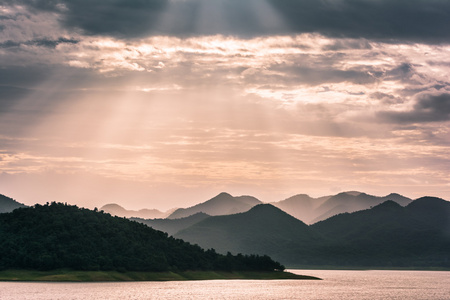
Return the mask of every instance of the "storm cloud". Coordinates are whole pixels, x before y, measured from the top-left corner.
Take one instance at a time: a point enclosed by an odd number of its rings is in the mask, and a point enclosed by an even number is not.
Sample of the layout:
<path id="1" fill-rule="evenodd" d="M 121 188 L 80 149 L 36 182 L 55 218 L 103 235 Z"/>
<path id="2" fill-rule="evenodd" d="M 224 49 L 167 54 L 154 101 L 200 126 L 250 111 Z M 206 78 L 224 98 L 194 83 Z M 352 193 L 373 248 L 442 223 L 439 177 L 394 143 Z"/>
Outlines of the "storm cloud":
<path id="1" fill-rule="evenodd" d="M 416 96 L 416 101 L 412 109 L 405 111 L 388 111 L 380 112 L 379 115 L 384 120 L 395 123 L 420 123 L 435 122 L 450 121 L 450 93 L 430 94 L 432 93 L 424 93 Z"/>
<path id="2" fill-rule="evenodd" d="M 148 205 L 168 208 L 198 203 L 198 195 L 209 196 L 221 191 L 259 195 L 271 201 L 300 192 L 323 195 L 332 184 L 334 190 L 360 190 L 377 194 L 397 192 L 417 198 L 425 193 L 447 198 L 450 193 L 449 169 L 450 119 L 450 1 L 438 0 L 106 0 L 3 0 L 0 8 L 0 192 L 24 201 L 71 201 L 99 206 L 104 199 L 114 202 L 133 201 L 138 209 Z M 127 191 L 125 198 L 111 186 L 120 186 Z"/>
<path id="3" fill-rule="evenodd" d="M 75 44 L 79 42 L 80 41 L 73 39 L 69 39 L 62 37 L 59 38 L 54 40 L 46 39 L 37 39 L 24 42 L 17 42 L 10 40 L 0 43 L 0 48 L 12 48 L 19 47 L 22 45 L 31 46 L 35 46 L 53 48 L 57 48 L 55 47 L 62 43 Z"/>
<path id="4" fill-rule="evenodd" d="M 387 40 L 405 40 L 439 42 L 446 42 L 450 36 L 450 2 L 437 0 L 398 0 L 394 1 L 388 0 L 327 0 L 323 1 L 309 0 L 270 0 L 271 4 L 284 16 L 293 32 L 317 32 L 330 37 L 340 37 L 363 38 Z"/>
<path id="5" fill-rule="evenodd" d="M 386 41 L 404 40 L 437 43 L 447 42 L 450 36 L 450 2 L 438 0 L 358 0 L 250 0 L 246 1 L 230 0 L 188 0 L 182 1 L 172 0 L 116 0 L 100 1 L 78 0 L 54 0 L 50 1 L 38 0 L 7 1 L 24 4 L 34 9 L 57 12 L 61 14 L 61 22 L 65 27 L 82 29 L 85 34 L 98 35 L 106 35 L 124 38 L 135 38 L 150 34 L 189 36 L 223 34 L 250 37 L 273 34 L 287 34 L 318 33 L 328 37 L 376 39 Z"/>

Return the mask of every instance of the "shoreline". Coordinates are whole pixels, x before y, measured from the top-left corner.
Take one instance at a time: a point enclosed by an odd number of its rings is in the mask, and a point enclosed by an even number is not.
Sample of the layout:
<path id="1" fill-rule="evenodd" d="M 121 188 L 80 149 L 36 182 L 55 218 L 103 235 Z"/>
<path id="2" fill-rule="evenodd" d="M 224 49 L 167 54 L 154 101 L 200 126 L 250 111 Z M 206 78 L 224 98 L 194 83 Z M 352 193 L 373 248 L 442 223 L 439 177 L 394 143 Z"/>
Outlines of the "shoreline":
<path id="1" fill-rule="evenodd" d="M 288 272 L 266 272 L 238 271 L 233 272 L 217 271 L 187 271 L 173 272 L 169 271 L 165 272 L 129 272 L 107 271 L 77 271 L 61 269 L 61 270 L 42 271 L 32 270 L 6 270 L 0 271 L 0 281 L 17 282 L 112 282 L 147 281 L 177 281 L 200 280 L 322 280 L 314 276 L 298 275 Z"/>
<path id="2" fill-rule="evenodd" d="M 351 266 L 340 266 L 342 267 L 336 266 L 287 266 L 286 269 L 287 271 L 292 270 L 306 270 L 304 271 L 313 270 L 327 270 L 358 271 L 381 270 L 388 271 L 390 270 L 395 271 L 450 271 L 450 268 L 440 267 L 373 267 L 369 266 L 365 267 Z"/>

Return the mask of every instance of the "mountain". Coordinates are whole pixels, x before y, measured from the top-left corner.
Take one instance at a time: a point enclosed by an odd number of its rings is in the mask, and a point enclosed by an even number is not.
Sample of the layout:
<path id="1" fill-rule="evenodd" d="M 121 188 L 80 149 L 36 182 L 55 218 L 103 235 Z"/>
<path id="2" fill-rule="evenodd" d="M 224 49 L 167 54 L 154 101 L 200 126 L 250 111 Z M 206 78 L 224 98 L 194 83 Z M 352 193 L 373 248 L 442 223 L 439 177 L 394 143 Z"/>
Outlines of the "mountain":
<path id="1" fill-rule="evenodd" d="M 330 197 L 324 197 L 316 199 L 309 196 L 305 194 L 299 194 L 278 202 L 270 203 L 273 205 L 288 213 L 298 219 L 308 224 L 316 217 L 315 211 L 319 205 L 326 201 Z"/>
<path id="2" fill-rule="evenodd" d="M 350 265 L 395 266 L 414 266 L 418 267 L 441 266 L 450 267 L 450 202 L 435 197 L 423 197 L 412 202 L 404 207 L 390 200 L 376 206 L 371 209 L 350 213 L 344 213 L 314 224 L 310 227 L 330 240 L 330 250 L 329 255 L 341 264 Z"/>
<path id="3" fill-rule="evenodd" d="M 367 209 L 382 203 L 388 200 L 392 200 L 403 206 L 408 205 L 412 200 L 398 194 L 392 194 L 382 197 L 378 197 L 355 191 L 350 191 L 331 196 L 329 196 L 318 198 L 312 198 L 307 195 L 298 195 L 279 202 L 271 203 L 290 214 L 308 224 L 312 224 L 329 218 L 340 213 L 351 212 Z"/>
<path id="4" fill-rule="evenodd" d="M 142 223 L 155 229 L 165 232 L 170 235 L 174 235 L 181 230 L 189 227 L 211 216 L 201 212 L 184 218 L 176 219 L 150 219 L 132 218 L 130 219 L 138 222 Z"/>
<path id="5" fill-rule="evenodd" d="M 50 270 L 57 269 L 90 270 L 143 271 L 198 270 L 225 270 L 229 271 L 238 270 L 264 271 L 283 270 L 283 266 L 266 256 L 243 256 L 221 255 L 212 250 L 205 251 L 199 247 L 174 238 L 168 237 L 166 233 L 152 229 L 145 225 L 122 218 L 112 216 L 104 213 L 53 202 L 49 204 L 17 209 L 10 213 L 0 213 L 0 269 L 27 269 Z"/>
<path id="6" fill-rule="evenodd" d="M 162 212 L 156 209 L 142 209 L 137 211 L 131 210 L 127 210 L 121 206 L 117 204 L 106 204 L 99 209 L 114 216 L 130 218 L 134 217 L 139 218 L 147 219 L 160 218 L 164 218 L 173 213 L 173 209 L 166 212 Z"/>
<path id="7" fill-rule="evenodd" d="M 23 207 L 27 207 L 23 204 L 18 202 L 13 199 L 8 197 L 1 194 L 0 195 L 0 213 L 5 213 L 13 211 L 15 209 Z"/>
<path id="8" fill-rule="evenodd" d="M 233 253 L 247 253 L 265 254 L 284 261 L 285 263 L 290 262 L 293 248 L 300 256 L 303 252 L 301 248 L 304 244 L 316 243 L 320 238 L 304 223 L 281 210 L 269 204 L 261 204 L 254 207 L 247 212 L 224 216 L 214 216 L 203 220 L 175 234 L 175 237 L 197 244 L 205 248 L 212 248 L 221 253 L 225 253 L 230 250 Z"/>
<path id="9" fill-rule="evenodd" d="M 331 197 L 326 201 L 318 207 L 316 211 L 318 215 L 313 221 L 313 223 L 322 220 L 326 219 L 332 216 L 340 213 L 357 211 L 367 209 L 382 203 L 388 200 L 392 200 L 398 203 L 403 206 L 409 204 L 412 200 L 397 194 L 391 194 L 383 197 L 379 197 L 362 193 L 357 194 L 354 192 L 352 193 L 344 192 Z"/>
<path id="10" fill-rule="evenodd" d="M 257 205 L 247 212 L 225 216 L 215 216 L 207 218 L 179 232 L 174 236 L 207 248 L 213 248 L 220 252 L 267 254 L 282 263 L 291 267 L 316 267 L 321 266 L 350 267 L 439 267 L 450 268 L 450 202 L 437 198 L 425 197 L 413 201 L 405 207 L 392 200 L 388 200 L 371 208 L 351 213 L 343 213 L 309 226 L 292 216 L 269 204 Z M 379 199 L 360 194 L 351 196 L 356 197 L 361 196 L 370 203 L 376 203 Z"/>
<path id="11" fill-rule="evenodd" d="M 167 218 L 172 219 L 183 218 L 197 213 L 202 212 L 212 216 L 227 215 L 234 214 L 247 211 L 254 206 L 263 203 L 254 197 L 250 196 L 244 196 L 234 197 L 227 193 L 221 193 L 213 198 L 207 201 L 188 208 L 182 208 L 178 209 Z"/>

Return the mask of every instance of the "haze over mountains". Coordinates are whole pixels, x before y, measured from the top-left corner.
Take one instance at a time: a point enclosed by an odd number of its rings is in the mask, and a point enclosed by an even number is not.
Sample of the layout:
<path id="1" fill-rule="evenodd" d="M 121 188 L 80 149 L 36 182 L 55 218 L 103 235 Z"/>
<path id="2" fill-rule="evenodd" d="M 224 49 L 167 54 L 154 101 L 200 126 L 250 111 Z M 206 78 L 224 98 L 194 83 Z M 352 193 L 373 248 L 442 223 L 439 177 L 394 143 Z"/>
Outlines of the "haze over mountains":
<path id="1" fill-rule="evenodd" d="M 342 267 L 429 267 L 450 268 L 450 202 L 435 197 L 424 197 L 413 200 L 394 193 L 381 198 L 358 192 L 346 192 L 335 195 L 315 199 L 305 195 L 298 195 L 279 202 L 265 204 L 253 197 L 248 196 L 234 197 L 224 192 L 207 201 L 186 209 L 178 209 L 167 218 L 148 219 L 136 218 L 132 219 L 186 241 L 197 244 L 206 249 L 212 248 L 219 253 L 268 255 L 289 267 L 329 266 Z M 337 212 L 338 214 L 308 226 L 299 217 L 311 222 Z M 11 198 L 3 197 L 4 201 L 0 202 L 7 205 L 21 205 Z M 244 212 L 230 213 L 241 209 Z M 205 214 L 202 210 L 206 210 L 211 214 Z"/>
<path id="2" fill-rule="evenodd" d="M 212 216 L 234 214 L 247 211 L 254 206 L 263 203 L 254 197 L 250 196 L 244 196 L 234 197 L 227 193 L 221 193 L 213 198 L 207 201 L 188 208 L 180 208 L 174 211 L 168 218 L 170 219 L 174 219 L 186 217 L 201 212 L 205 213 Z"/>
<path id="3" fill-rule="evenodd" d="M 347 212 L 352 212 L 369 208 L 389 200 L 395 201 L 403 207 L 410 203 L 412 199 L 393 193 L 383 197 L 378 197 L 355 191 L 350 191 L 328 196 L 313 198 L 307 195 L 303 194 L 296 195 L 284 200 L 270 203 L 307 224 L 312 224 L 330 217 L 337 214 Z M 116 204 L 109 204 L 100 208 L 110 214 L 128 218 L 132 217 L 144 219 L 178 219 L 187 217 L 199 213 L 204 213 L 211 216 L 228 215 L 247 211 L 258 204 L 264 203 L 252 196 L 241 196 L 235 197 L 227 193 L 221 193 L 211 199 L 188 208 L 183 208 L 173 209 L 166 212 L 161 212 L 154 209 L 145 209 L 137 211 L 127 210 Z"/>
<path id="4" fill-rule="evenodd" d="M 142 209 L 138 211 L 128 210 L 117 204 L 108 204 L 101 207 L 100 209 L 106 212 L 116 216 L 131 218 L 152 219 L 166 218 L 171 219 L 177 219 L 187 217 L 199 213 L 204 213 L 210 215 L 227 215 L 247 211 L 254 206 L 263 202 L 251 196 L 243 196 L 233 197 L 232 195 L 223 192 L 207 201 L 188 208 L 175 208 L 164 212 L 154 209 Z"/>
<path id="5" fill-rule="evenodd" d="M 128 210 L 117 204 L 106 204 L 99 209 L 101 210 L 115 216 L 130 218 L 132 217 L 148 219 L 161 218 L 165 218 L 171 214 L 175 210 L 171 210 L 164 212 L 162 212 L 156 209 L 142 209 L 137 211 L 135 210 Z"/>
<path id="6" fill-rule="evenodd" d="M 131 218 L 132 220 L 145 224 L 157 230 L 163 231 L 171 235 L 175 234 L 181 230 L 189 227 L 205 219 L 211 217 L 204 213 L 200 212 L 193 215 L 184 218 L 174 219 L 153 219 Z"/>
<path id="7" fill-rule="evenodd" d="M 354 267 L 358 266 L 401 267 L 450 267 L 450 202 L 437 198 L 425 197 L 414 201 L 404 207 L 390 200 L 366 210 L 338 215 L 310 226 L 269 204 L 255 206 L 250 211 L 234 215 L 209 217 L 177 233 L 175 237 L 194 243 L 206 248 L 213 248 L 220 253 L 228 251 L 234 252 L 266 254 L 288 266 L 341 266 Z"/>
<path id="8" fill-rule="evenodd" d="M 369 208 L 382 203 L 388 200 L 394 201 L 402 206 L 409 204 L 412 200 L 406 197 L 393 193 L 383 197 L 379 197 L 353 191 L 354 192 L 345 192 L 332 196 L 328 196 L 317 198 L 313 198 L 303 194 L 294 196 L 282 201 L 270 203 L 308 224 L 312 224 L 338 214 L 348 212 L 352 212 Z"/>
<path id="9" fill-rule="evenodd" d="M 347 192 L 315 199 L 305 195 L 297 195 L 282 201 L 269 204 L 259 204 L 244 212 L 236 214 L 212 216 L 201 213 L 178 219 L 138 220 L 156 229 L 167 232 L 175 237 L 197 244 L 205 248 L 213 248 L 220 253 L 247 253 L 266 254 L 291 267 L 321 266 L 354 267 L 362 266 L 371 267 L 450 267 L 450 202 L 435 197 L 425 197 L 415 200 L 394 193 L 383 197 L 378 197 L 358 192 Z M 218 201 L 222 197 L 214 197 L 208 204 Z M 301 218 L 314 225 L 308 226 Z"/>
<path id="10" fill-rule="evenodd" d="M 191 226 L 175 234 L 175 237 L 183 239 L 207 248 L 214 248 L 217 252 L 228 251 L 235 253 L 247 253 L 253 251 L 256 253 L 269 253 L 276 254 L 280 257 L 285 257 L 284 252 L 288 250 L 303 244 L 309 244 L 317 238 L 306 224 L 275 207 L 269 204 L 262 204 L 254 207 L 247 212 L 231 215 L 210 217 Z"/>

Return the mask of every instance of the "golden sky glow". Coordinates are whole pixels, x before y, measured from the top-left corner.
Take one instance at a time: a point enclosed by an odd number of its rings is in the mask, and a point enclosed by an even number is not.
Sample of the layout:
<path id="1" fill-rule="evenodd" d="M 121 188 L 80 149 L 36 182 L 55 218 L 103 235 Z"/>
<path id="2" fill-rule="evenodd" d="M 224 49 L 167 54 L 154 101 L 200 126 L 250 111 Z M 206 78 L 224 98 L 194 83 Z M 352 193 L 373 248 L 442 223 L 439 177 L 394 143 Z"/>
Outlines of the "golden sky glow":
<path id="1" fill-rule="evenodd" d="M 0 192 L 27 204 L 51 201 L 65 201 L 90 207 L 116 202 L 129 209 L 149 207 L 161 209 L 190 206 L 224 191 L 237 195 L 250 194 L 268 202 L 280 200 L 303 192 L 317 197 L 351 189 L 383 196 L 395 191 L 411 198 L 429 195 L 450 199 L 450 128 L 450 46 L 445 37 L 438 42 L 402 37 L 384 39 L 343 34 L 339 37 L 325 32 L 283 32 L 288 23 L 270 1 L 249 1 L 244 8 L 254 10 L 254 33 L 230 33 L 234 28 L 224 2 L 218 1 L 202 1 L 197 29 L 208 34 L 167 33 L 163 30 L 175 21 L 184 2 L 171 2 L 160 17 L 154 33 L 128 37 L 119 31 L 107 32 L 99 25 L 74 24 L 75 2 L 57 1 L 59 6 L 51 9 L 31 6 L 26 1 L 0 6 L 0 63 Z"/>

